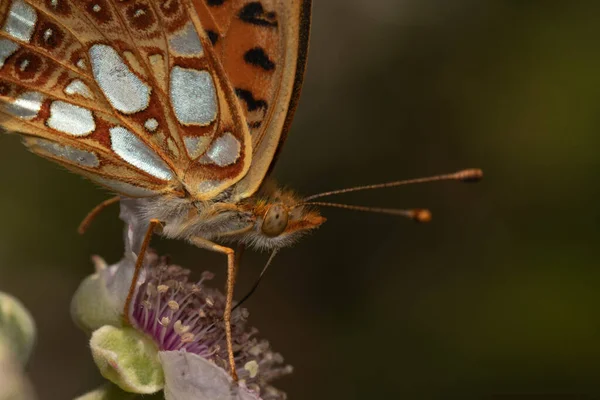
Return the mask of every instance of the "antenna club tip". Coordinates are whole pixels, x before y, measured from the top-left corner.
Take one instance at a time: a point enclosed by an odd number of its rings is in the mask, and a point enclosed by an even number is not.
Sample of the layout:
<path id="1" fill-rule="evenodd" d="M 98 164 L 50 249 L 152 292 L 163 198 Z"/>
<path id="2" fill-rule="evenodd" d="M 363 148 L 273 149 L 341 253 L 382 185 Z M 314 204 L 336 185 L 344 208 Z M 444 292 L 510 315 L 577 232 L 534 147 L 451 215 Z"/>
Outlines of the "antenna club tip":
<path id="1" fill-rule="evenodd" d="M 467 169 L 460 171 L 456 173 L 456 178 L 462 182 L 471 183 L 477 182 L 483 179 L 483 171 L 480 169 L 475 168 L 473 169 Z"/>
<path id="2" fill-rule="evenodd" d="M 411 213 L 414 220 L 420 223 L 427 223 L 431 221 L 432 217 L 432 216 L 431 212 L 427 209 L 413 209 Z"/>
<path id="3" fill-rule="evenodd" d="M 90 225 L 88 221 L 84 221 L 78 226 L 77 231 L 77 233 L 80 235 L 84 235 L 87 233 L 89 226 Z"/>

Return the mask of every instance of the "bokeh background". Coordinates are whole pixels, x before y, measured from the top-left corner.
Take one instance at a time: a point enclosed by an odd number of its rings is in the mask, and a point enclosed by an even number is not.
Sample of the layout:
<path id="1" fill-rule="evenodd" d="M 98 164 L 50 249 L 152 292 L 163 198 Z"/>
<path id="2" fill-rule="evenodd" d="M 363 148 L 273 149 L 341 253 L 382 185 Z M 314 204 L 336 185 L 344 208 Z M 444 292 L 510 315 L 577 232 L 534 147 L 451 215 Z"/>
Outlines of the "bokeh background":
<path id="1" fill-rule="evenodd" d="M 393 207 L 429 207 L 435 215 L 431 224 L 420 225 L 393 217 L 323 209 L 329 220 L 317 233 L 281 253 L 257 294 L 248 302 L 252 323 L 295 368 L 295 373 L 277 383 L 292 399 L 451 398 L 494 398 L 513 395 L 537 395 L 541 398 L 580 398 L 600 396 L 600 297 L 598 184 L 600 136 L 600 47 L 600 2 L 465 0 L 316 0 L 309 65 L 298 115 L 275 172 L 275 178 L 305 194 L 348 186 L 429 175 L 469 167 L 483 167 L 487 178 L 480 184 L 441 183 L 350 195 L 337 199 L 349 203 Z M 84 238 L 74 232 L 84 214 L 109 195 L 90 183 L 26 152 L 15 136 L 0 136 L 0 289 L 18 296 L 31 310 L 39 326 L 39 342 L 28 371 L 42 399 L 67 399 L 93 388 L 102 381 L 90 357 L 85 336 L 70 322 L 69 299 L 83 277 L 92 272 L 89 255 L 100 254 L 112 263 L 122 253 L 121 226 L 115 207 L 102 215 Z M 224 259 L 180 242 L 155 239 L 154 246 L 188 268 L 213 270 L 224 278 Z M 265 254 L 245 254 L 238 293 L 248 288 L 267 258 Z"/>

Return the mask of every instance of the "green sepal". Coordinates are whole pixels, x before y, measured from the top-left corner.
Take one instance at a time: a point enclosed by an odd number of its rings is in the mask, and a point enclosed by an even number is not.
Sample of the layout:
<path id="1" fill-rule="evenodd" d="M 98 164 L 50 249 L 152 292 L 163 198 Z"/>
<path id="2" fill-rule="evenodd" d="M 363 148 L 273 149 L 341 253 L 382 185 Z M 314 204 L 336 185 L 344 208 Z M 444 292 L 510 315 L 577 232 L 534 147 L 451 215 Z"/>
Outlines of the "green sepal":
<path id="1" fill-rule="evenodd" d="M 127 392 L 143 394 L 155 393 L 164 387 L 164 376 L 162 366 L 159 360 L 157 347 L 146 335 L 128 327 L 119 328 L 107 325 L 100 328 L 93 333 L 90 342 L 93 358 L 103 376 Z"/>

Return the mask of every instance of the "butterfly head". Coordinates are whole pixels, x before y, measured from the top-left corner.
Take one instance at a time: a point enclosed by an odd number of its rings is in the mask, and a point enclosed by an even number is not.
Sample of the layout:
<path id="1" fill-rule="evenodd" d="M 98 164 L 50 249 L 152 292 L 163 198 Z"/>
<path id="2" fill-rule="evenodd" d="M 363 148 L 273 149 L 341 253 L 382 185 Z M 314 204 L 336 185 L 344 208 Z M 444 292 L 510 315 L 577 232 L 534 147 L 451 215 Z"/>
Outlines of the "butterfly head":
<path id="1" fill-rule="evenodd" d="M 273 203 L 268 205 L 261 219 L 260 229 L 263 235 L 270 237 L 278 237 L 282 235 L 290 235 L 305 232 L 316 228 L 326 221 L 316 210 L 305 207 L 301 205 L 288 206 L 283 203 Z"/>
<path id="2" fill-rule="evenodd" d="M 404 217 L 420 222 L 429 222 L 432 214 L 426 209 L 394 209 L 374 207 L 369 207 L 319 201 L 314 201 L 323 197 L 351 192 L 401 186 L 414 183 L 420 183 L 438 181 L 452 181 L 475 182 L 481 179 L 483 175 L 482 171 L 478 169 L 468 169 L 452 173 L 423 178 L 391 182 L 382 184 L 368 185 L 325 192 L 302 198 L 297 197 L 293 192 L 280 189 L 271 182 L 265 183 L 257 198 L 250 206 L 253 216 L 253 229 L 250 233 L 249 242 L 261 248 L 276 249 L 289 245 L 302 235 L 320 226 L 325 220 L 314 207 L 331 207 L 359 211 L 372 212 Z"/>
<path id="3" fill-rule="evenodd" d="M 326 221 L 314 207 L 304 206 L 301 202 L 292 192 L 280 190 L 276 190 L 268 195 L 260 198 L 256 202 L 252 204 L 252 212 L 254 215 L 254 228 L 250 234 L 252 242 L 262 248 L 269 248 L 273 249 L 284 247 L 291 244 L 303 235 L 317 228 Z"/>

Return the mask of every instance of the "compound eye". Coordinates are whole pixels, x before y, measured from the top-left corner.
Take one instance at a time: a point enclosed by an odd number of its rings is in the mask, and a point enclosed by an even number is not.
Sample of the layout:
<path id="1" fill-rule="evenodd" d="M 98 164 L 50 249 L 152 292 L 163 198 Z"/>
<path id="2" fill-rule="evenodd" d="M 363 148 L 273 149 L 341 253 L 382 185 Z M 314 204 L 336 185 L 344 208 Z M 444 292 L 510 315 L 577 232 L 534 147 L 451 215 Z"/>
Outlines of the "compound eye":
<path id="1" fill-rule="evenodd" d="M 288 211 L 280 204 L 275 204 L 268 208 L 267 212 L 265 214 L 261 229 L 266 236 L 273 237 L 279 236 L 280 234 L 284 232 L 287 226 L 289 218 Z"/>

